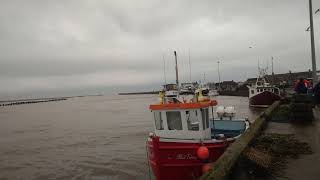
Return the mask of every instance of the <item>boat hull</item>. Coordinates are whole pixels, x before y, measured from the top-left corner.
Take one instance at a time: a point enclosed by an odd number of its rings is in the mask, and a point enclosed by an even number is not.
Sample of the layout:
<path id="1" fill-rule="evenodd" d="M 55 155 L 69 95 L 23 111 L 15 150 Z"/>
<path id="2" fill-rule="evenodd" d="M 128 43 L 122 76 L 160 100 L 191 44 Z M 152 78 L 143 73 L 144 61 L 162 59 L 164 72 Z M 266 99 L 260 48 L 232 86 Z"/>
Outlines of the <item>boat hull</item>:
<path id="1" fill-rule="evenodd" d="M 276 101 L 281 99 L 282 98 L 278 95 L 269 91 L 264 91 L 264 92 L 257 94 L 249 98 L 249 102 L 250 106 L 255 107 L 267 107 L 274 103 Z"/>
<path id="2" fill-rule="evenodd" d="M 215 162 L 223 153 L 229 145 L 231 143 L 235 140 L 231 139 L 217 142 L 212 141 L 212 143 L 188 142 L 165 142 L 159 141 L 159 137 L 153 137 L 149 139 L 147 145 L 148 151 L 148 155 L 149 163 L 157 180 L 178 179 L 190 180 L 197 179 L 202 175 L 202 166 L 207 163 Z M 209 151 L 209 158 L 206 160 L 202 160 L 197 157 L 197 151 L 199 147 L 203 145 L 207 147 Z"/>

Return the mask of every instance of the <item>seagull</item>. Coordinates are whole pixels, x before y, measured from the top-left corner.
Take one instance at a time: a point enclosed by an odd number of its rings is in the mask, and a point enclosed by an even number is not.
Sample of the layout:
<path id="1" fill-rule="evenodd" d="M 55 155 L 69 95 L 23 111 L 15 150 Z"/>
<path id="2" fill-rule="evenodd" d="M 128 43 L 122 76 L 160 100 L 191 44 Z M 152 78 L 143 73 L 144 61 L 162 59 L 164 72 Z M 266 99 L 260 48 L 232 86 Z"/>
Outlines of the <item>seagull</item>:
<path id="1" fill-rule="evenodd" d="M 315 14 L 319 12 L 320 12 L 320 9 L 317 9 L 315 12 Z"/>

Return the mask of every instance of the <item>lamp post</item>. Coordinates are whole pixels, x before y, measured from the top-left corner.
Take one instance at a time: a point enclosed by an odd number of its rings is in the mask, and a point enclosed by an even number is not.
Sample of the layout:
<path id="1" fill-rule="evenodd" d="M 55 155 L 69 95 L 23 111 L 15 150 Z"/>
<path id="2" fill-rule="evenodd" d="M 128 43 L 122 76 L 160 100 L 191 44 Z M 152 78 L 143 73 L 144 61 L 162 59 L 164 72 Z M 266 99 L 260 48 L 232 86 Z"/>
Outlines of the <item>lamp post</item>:
<path id="1" fill-rule="evenodd" d="M 220 75 L 220 71 L 219 67 L 220 61 L 219 60 L 217 61 L 218 67 L 218 74 L 219 86 L 219 90 L 221 90 L 221 82 Z"/>
<path id="2" fill-rule="evenodd" d="M 311 45 L 311 53 L 312 65 L 312 69 L 313 85 L 315 85 L 317 81 L 316 63 L 315 49 L 314 36 L 313 17 L 313 11 L 312 4 L 312 0 L 309 0 L 309 8 L 310 24 L 310 29 Z"/>

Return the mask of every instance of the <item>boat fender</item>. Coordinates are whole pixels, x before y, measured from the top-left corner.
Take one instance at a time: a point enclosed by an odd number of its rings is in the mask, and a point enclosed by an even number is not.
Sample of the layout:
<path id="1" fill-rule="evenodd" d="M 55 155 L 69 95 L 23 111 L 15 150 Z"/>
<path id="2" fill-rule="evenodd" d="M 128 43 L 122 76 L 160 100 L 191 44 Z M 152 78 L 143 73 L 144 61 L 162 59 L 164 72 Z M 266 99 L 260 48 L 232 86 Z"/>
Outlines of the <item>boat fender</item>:
<path id="1" fill-rule="evenodd" d="M 218 117 L 222 119 L 223 115 L 224 117 L 225 111 L 225 107 L 223 106 L 218 106 L 216 110 Z"/>
<path id="2" fill-rule="evenodd" d="M 209 156 L 209 151 L 207 147 L 205 146 L 200 146 L 197 150 L 197 154 L 198 158 L 201 158 L 199 159 L 204 160 L 208 158 Z"/>
<path id="3" fill-rule="evenodd" d="M 246 116 L 245 121 L 248 122 L 249 125 L 251 125 L 251 121 L 250 123 L 248 116 L 247 118 Z"/>
<path id="4" fill-rule="evenodd" d="M 225 140 L 226 138 L 224 134 L 218 134 L 217 136 L 219 140 Z"/>
<path id="5" fill-rule="evenodd" d="M 211 168 L 211 165 L 208 163 L 204 164 L 202 167 L 202 171 L 203 173 L 207 173 Z"/>

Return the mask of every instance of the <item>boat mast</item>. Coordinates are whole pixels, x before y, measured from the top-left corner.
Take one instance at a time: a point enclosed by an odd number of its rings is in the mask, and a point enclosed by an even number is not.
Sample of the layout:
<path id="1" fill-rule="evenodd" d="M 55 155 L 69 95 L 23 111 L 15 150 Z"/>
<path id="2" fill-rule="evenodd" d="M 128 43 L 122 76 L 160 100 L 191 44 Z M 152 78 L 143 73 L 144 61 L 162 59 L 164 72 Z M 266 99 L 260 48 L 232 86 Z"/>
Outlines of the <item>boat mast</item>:
<path id="1" fill-rule="evenodd" d="M 258 76 L 256 80 L 256 87 L 258 84 L 259 80 L 262 73 L 261 74 L 260 64 L 259 57 L 258 59 Z"/>
<path id="2" fill-rule="evenodd" d="M 190 48 L 188 52 L 189 58 L 189 77 L 190 83 L 192 83 L 191 74 L 191 63 L 190 52 Z"/>
<path id="3" fill-rule="evenodd" d="M 164 53 L 163 55 L 163 64 L 164 78 L 164 83 L 167 84 L 166 81 L 166 67 Z"/>
<path id="4" fill-rule="evenodd" d="M 272 85 L 274 85 L 275 81 L 274 71 L 273 64 L 273 55 L 271 58 L 272 72 Z"/>
<path id="5" fill-rule="evenodd" d="M 219 86 L 219 90 L 221 90 L 221 85 L 220 72 L 220 68 L 219 67 L 220 61 L 219 60 L 217 61 L 218 67 L 218 74 Z"/>
<path id="6" fill-rule="evenodd" d="M 176 84 L 179 90 L 179 84 L 178 73 L 178 69 L 177 58 L 177 54 L 175 50 L 174 52 L 175 58 L 175 62 L 176 76 Z"/>

